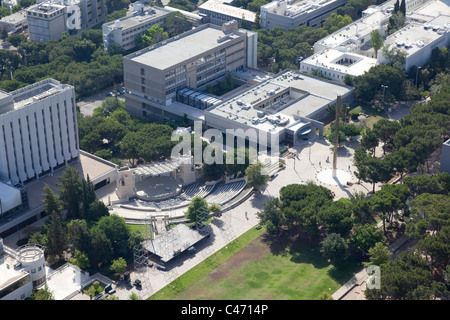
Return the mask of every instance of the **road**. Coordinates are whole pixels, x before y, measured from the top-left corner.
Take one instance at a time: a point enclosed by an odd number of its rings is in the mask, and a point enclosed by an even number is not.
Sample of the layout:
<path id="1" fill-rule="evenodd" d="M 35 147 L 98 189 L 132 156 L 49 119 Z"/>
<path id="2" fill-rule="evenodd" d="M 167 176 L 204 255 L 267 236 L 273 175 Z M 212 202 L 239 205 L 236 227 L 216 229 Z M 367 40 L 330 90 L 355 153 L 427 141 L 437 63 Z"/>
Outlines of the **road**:
<path id="1" fill-rule="evenodd" d="M 94 95 L 87 98 L 85 98 L 77 102 L 77 104 L 80 108 L 80 112 L 85 116 L 92 116 L 93 114 L 93 110 L 101 105 L 101 103 L 105 100 L 107 93 L 113 90 L 113 89 L 114 88 L 110 87 Z M 119 99 L 124 100 L 123 96 L 119 96 Z"/>

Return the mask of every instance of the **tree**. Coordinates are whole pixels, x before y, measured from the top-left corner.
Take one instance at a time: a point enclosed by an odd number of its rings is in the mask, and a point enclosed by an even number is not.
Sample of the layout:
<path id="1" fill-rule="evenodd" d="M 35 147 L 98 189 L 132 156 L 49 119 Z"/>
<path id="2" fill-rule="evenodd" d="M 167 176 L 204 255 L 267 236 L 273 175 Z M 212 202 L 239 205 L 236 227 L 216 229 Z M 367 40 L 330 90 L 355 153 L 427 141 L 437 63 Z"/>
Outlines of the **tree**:
<path id="1" fill-rule="evenodd" d="M 318 213 L 318 219 L 320 224 L 323 225 L 327 233 L 336 233 L 344 237 L 349 233 L 353 226 L 353 220 L 351 217 L 352 213 L 350 205 L 342 201 L 334 201 L 326 205 L 321 207 Z"/>
<path id="2" fill-rule="evenodd" d="M 368 249 L 369 256 L 370 262 L 364 264 L 367 267 L 371 265 L 380 266 L 388 262 L 388 261 L 392 255 L 387 246 L 381 241 L 379 241 L 372 247 Z"/>
<path id="3" fill-rule="evenodd" d="M 378 289 L 365 290 L 365 295 L 368 300 L 415 300 L 422 299 L 427 300 L 434 299 L 441 296 L 446 293 L 440 284 L 434 281 L 430 267 L 427 263 L 426 259 L 419 255 L 411 252 L 401 252 L 395 260 L 390 260 L 381 266 L 382 280 L 380 284 L 382 288 Z"/>
<path id="4" fill-rule="evenodd" d="M 383 150 L 383 154 L 385 154 L 385 147 L 388 142 L 392 140 L 396 133 L 398 131 L 401 129 L 401 125 L 398 121 L 394 121 L 384 118 L 383 118 L 379 120 L 373 125 L 373 130 L 377 138 L 384 143 Z"/>
<path id="5" fill-rule="evenodd" d="M 30 300 L 55 300 L 55 297 L 51 289 L 46 285 L 45 286 L 45 287 L 34 291 L 30 298 L 32 299 Z"/>
<path id="6" fill-rule="evenodd" d="M 327 30 L 329 34 L 330 34 L 342 28 L 351 23 L 352 23 L 352 19 L 349 15 L 345 15 L 343 16 L 334 12 L 332 13 L 331 13 L 330 17 L 326 18 L 326 19 L 323 24 L 323 29 Z"/>
<path id="7" fill-rule="evenodd" d="M 22 34 L 11 34 L 13 35 L 9 36 L 8 41 L 10 43 L 15 47 L 17 48 L 22 43 L 27 41 L 27 37 Z"/>
<path id="8" fill-rule="evenodd" d="M 247 29 L 247 21 L 244 14 L 243 13 L 242 17 L 239 22 L 239 28 L 243 29 Z"/>
<path id="9" fill-rule="evenodd" d="M 49 216 L 47 232 L 47 242 L 46 249 L 49 254 L 61 258 L 65 247 L 66 242 L 65 235 L 65 231 L 62 225 L 61 216 L 62 207 L 59 201 L 58 197 L 48 185 L 45 185 L 43 189 L 44 191 L 44 197 L 43 201 L 44 205 L 44 209 Z"/>
<path id="10" fill-rule="evenodd" d="M 372 151 L 372 156 L 375 157 L 375 150 L 379 143 L 376 134 L 373 129 L 368 128 L 367 129 L 363 131 L 361 139 L 361 146 L 368 150 Z"/>
<path id="11" fill-rule="evenodd" d="M 280 207 L 280 200 L 277 198 L 269 198 L 264 204 L 264 210 L 257 213 L 261 225 L 265 225 L 268 233 L 274 235 L 278 235 L 280 231 L 280 227 L 284 224 L 284 219 Z"/>
<path id="12" fill-rule="evenodd" d="M 364 170 L 364 174 L 363 181 L 367 182 L 372 183 L 373 188 L 372 193 L 375 193 L 375 187 L 377 183 L 382 182 L 386 182 L 390 180 L 392 175 L 392 169 L 391 164 L 383 159 L 368 157 L 363 163 Z"/>
<path id="13" fill-rule="evenodd" d="M 75 250 L 88 253 L 90 249 L 91 242 L 89 229 L 86 220 L 82 219 L 68 221 L 67 226 L 67 231 L 68 241 L 74 245 Z"/>
<path id="14" fill-rule="evenodd" d="M 333 263 L 338 263 L 344 261 L 348 256 L 348 246 L 344 239 L 341 235 L 334 233 L 330 233 L 321 243 L 321 247 L 320 251 L 324 257 L 329 259 Z"/>
<path id="15" fill-rule="evenodd" d="M 97 221 L 103 217 L 107 216 L 109 215 L 109 211 L 107 207 L 104 203 L 103 201 L 96 199 L 89 205 L 86 215 L 86 219 L 90 221 Z"/>
<path id="16" fill-rule="evenodd" d="M 128 240 L 130 236 L 130 231 L 128 227 L 125 222 L 125 219 L 115 214 L 111 214 L 100 218 L 96 225 L 105 235 L 110 241 L 112 248 L 114 257 L 126 257 L 132 254 L 132 250 L 129 246 Z"/>
<path id="17" fill-rule="evenodd" d="M 370 43 L 375 52 L 375 58 L 377 57 L 377 53 L 380 48 L 382 48 L 384 41 L 379 31 L 378 30 L 374 30 L 371 32 L 371 36 Z"/>
<path id="18" fill-rule="evenodd" d="M 130 4 L 130 0 L 106 0 L 105 5 L 106 3 L 107 11 L 110 14 L 116 11 L 128 8 L 128 7 Z"/>
<path id="19" fill-rule="evenodd" d="M 252 27 L 253 31 L 254 31 L 258 30 L 262 28 L 261 24 L 261 20 L 260 11 L 258 11 L 260 10 L 256 11 L 255 16 L 255 20 Z"/>
<path id="20" fill-rule="evenodd" d="M 383 220 L 383 230 L 386 231 L 385 226 L 385 221 L 392 221 L 394 213 L 395 213 L 406 208 L 406 200 L 410 195 L 410 191 L 405 185 L 401 184 L 386 184 L 381 187 L 381 190 L 377 191 L 371 199 L 371 204 L 374 211 L 378 213 L 379 217 Z"/>
<path id="21" fill-rule="evenodd" d="M 121 257 L 117 259 L 112 261 L 111 270 L 114 271 L 116 276 L 118 276 L 126 271 L 127 265 L 126 261 Z"/>
<path id="22" fill-rule="evenodd" d="M 56 184 L 59 188 L 60 198 L 64 208 L 67 210 L 69 218 L 80 218 L 80 207 L 82 196 L 82 180 L 80 179 L 78 170 L 75 169 L 67 165 L 65 172 L 58 178 L 60 182 Z"/>
<path id="23" fill-rule="evenodd" d="M 410 220 L 407 225 L 405 234 L 418 238 L 425 236 L 427 231 L 439 231 L 445 226 L 449 226 L 450 216 L 450 199 L 448 195 L 423 193 L 417 196 L 418 197 L 410 202 Z"/>
<path id="24" fill-rule="evenodd" d="M 189 204 L 186 212 L 185 213 L 186 218 L 193 222 L 197 222 L 201 223 L 206 220 L 206 215 L 210 216 L 209 215 L 209 209 L 207 201 L 202 197 L 201 196 L 197 196 L 193 198 Z"/>
<path id="25" fill-rule="evenodd" d="M 266 170 L 264 165 L 260 162 L 257 162 L 259 163 L 249 165 L 245 171 L 245 180 L 248 185 L 253 188 L 257 189 L 261 187 L 266 184 L 269 180 L 270 178 Z"/>
<path id="26" fill-rule="evenodd" d="M 99 266 L 103 263 L 107 263 L 114 255 L 113 246 L 112 248 L 111 240 L 106 236 L 105 232 L 95 225 L 90 229 L 90 234 L 89 236 L 91 240 L 89 250 L 87 253 L 90 261 L 93 266 L 97 265 Z"/>
<path id="27" fill-rule="evenodd" d="M 71 260 L 70 258 L 70 263 L 78 266 L 78 267 L 82 269 L 86 269 L 90 267 L 90 264 L 89 259 L 86 253 L 78 250 L 79 249 L 75 249 L 74 257 Z"/>
<path id="28" fill-rule="evenodd" d="M 121 152 L 125 157 L 129 159 L 132 167 L 136 166 L 136 162 L 139 158 L 139 155 L 142 148 L 142 136 L 137 132 L 128 132 L 123 138 L 120 143 L 120 148 Z"/>
<path id="29" fill-rule="evenodd" d="M 0 7 L 0 19 L 7 16 L 11 14 L 11 12 L 7 7 L 1 6 Z"/>
<path id="30" fill-rule="evenodd" d="M 372 248 L 378 243 L 383 241 L 383 232 L 377 228 L 375 224 L 367 224 L 365 225 L 361 225 L 356 227 L 351 237 L 351 243 L 355 248 L 359 248 L 363 252 L 368 252 Z"/>
<path id="31" fill-rule="evenodd" d="M 141 49 L 147 47 L 165 40 L 168 39 L 169 35 L 159 24 L 156 24 L 146 31 L 144 35 L 135 37 L 135 43 L 136 49 Z"/>
<path id="32" fill-rule="evenodd" d="M 297 228 L 301 231 L 305 231 L 307 235 L 312 236 L 318 233 L 318 215 L 317 213 L 321 207 L 330 204 L 333 198 L 330 190 L 322 186 L 318 186 L 312 182 L 308 182 L 306 185 L 294 184 L 285 186 L 280 189 L 280 204 L 281 212 L 285 225 L 290 228 Z"/>
<path id="33" fill-rule="evenodd" d="M 184 32 L 189 30 L 192 28 L 192 24 L 183 14 L 178 11 L 175 11 L 170 14 L 165 20 L 164 26 L 164 30 L 168 33 L 169 37 L 173 37 Z"/>
<path id="34" fill-rule="evenodd" d="M 417 243 L 417 250 L 420 254 L 424 255 L 431 264 L 432 269 L 437 271 L 434 272 L 439 275 L 444 271 L 445 267 L 449 264 L 450 260 L 450 225 L 445 225 L 442 229 L 438 231 L 433 235 L 429 235 L 422 239 Z"/>

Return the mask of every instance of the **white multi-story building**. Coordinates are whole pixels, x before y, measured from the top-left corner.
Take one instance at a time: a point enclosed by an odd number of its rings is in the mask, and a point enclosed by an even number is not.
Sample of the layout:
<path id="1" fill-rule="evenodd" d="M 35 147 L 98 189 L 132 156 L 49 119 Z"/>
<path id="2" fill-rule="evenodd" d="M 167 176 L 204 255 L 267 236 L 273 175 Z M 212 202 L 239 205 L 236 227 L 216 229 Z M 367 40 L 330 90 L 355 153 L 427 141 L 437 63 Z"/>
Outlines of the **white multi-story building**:
<path id="1" fill-rule="evenodd" d="M 31 296 L 33 289 L 36 289 L 45 284 L 46 278 L 46 270 L 44 252 L 42 247 L 35 245 L 26 245 L 21 247 L 16 250 L 9 248 L 3 244 L 3 239 L 0 238 L 0 300 L 23 300 Z"/>
<path id="2" fill-rule="evenodd" d="M 333 80 L 343 82 L 345 75 L 358 76 L 363 74 L 375 65 L 388 63 L 388 61 L 383 52 L 385 48 L 389 51 L 396 49 L 405 52 L 405 63 L 403 67 L 407 71 L 413 66 L 422 66 L 430 59 L 432 50 L 437 47 L 450 45 L 450 8 L 448 0 L 411 0 L 406 2 L 407 13 L 405 27 L 388 36 L 387 26 L 395 1 L 391 0 L 379 6 L 368 8 L 363 14 L 362 18 L 318 41 L 314 45 L 314 54 L 300 62 L 300 71 L 305 73 L 318 74 Z M 371 34 L 375 30 L 379 31 L 384 40 L 384 45 L 376 53 L 370 44 Z"/>
<path id="3" fill-rule="evenodd" d="M 220 26 L 224 23 L 235 20 L 239 23 L 243 20 L 247 23 L 247 28 L 251 30 L 252 26 L 255 21 L 256 14 L 252 11 L 237 7 L 232 4 L 233 0 L 209 0 L 204 2 L 198 7 L 199 11 L 198 10 L 199 14 L 207 16 L 209 18 L 209 22 Z"/>
<path id="4" fill-rule="evenodd" d="M 26 12 L 24 9 L 20 11 L 0 19 L 0 30 L 5 29 L 10 33 L 18 32 L 23 30 L 23 29 L 27 28 L 28 24 Z"/>
<path id="5" fill-rule="evenodd" d="M 78 158 L 79 151 L 75 97 L 74 87 L 62 84 L 52 79 L 47 79 L 9 93 L 0 93 L 0 179 L 11 181 L 13 185 L 24 184 L 51 172 Z"/>
<path id="6" fill-rule="evenodd" d="M 119 44 L 125 51 L 135 47 L 135 42 L 136 37 L 144 35 L 147 29 L 149 29 L 155 25 L 162 25 L 167 17 L 170 15 L 171 11 L 162 8 L 145 6 L 139 3 L 133 4 L 133 9 L 128 12 L 126 17 L 103 24 L 102 28 L 103 32 L 103 40 L 105 49 L 109 48 L 114 43 Z"/>
<path id="7" fill-rule="evenodd" d="M 296 28 L 302 25 L 321 28 L 323 26 L 323 22 L 339 7 L 348 2 L 348 0 L 307 0 L 303 1 L 283 0 L 276 0 L 262 6 L 260 10 L 261 16 L 261 26 L 266 29 L 270 29 L 274 27 L 281 27 L 285 29 L 292 28 Z"/>

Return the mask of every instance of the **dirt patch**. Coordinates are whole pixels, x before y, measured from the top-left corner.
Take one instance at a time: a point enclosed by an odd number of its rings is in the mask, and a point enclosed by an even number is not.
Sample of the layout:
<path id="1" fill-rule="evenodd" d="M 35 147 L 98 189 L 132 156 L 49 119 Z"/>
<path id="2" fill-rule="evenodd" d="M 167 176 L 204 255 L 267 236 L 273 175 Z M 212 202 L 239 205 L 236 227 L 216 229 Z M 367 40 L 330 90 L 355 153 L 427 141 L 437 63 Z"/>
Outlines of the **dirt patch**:
<path id="1" fill-rule="evenodd" d="M 241 251 L 234 255 L 215 269 L 214 271 L 209 274 L 210 279 L 214 281 L 218 281 L 223 278 L 228 276 L 232 270 L 240 269 L 243 265 L 255 261 L 261 260 L 265 253 L 269 252 L 270 248 L 266 244 L 262 242 L 262 236 L 260 236 L 244 247 Z"/>

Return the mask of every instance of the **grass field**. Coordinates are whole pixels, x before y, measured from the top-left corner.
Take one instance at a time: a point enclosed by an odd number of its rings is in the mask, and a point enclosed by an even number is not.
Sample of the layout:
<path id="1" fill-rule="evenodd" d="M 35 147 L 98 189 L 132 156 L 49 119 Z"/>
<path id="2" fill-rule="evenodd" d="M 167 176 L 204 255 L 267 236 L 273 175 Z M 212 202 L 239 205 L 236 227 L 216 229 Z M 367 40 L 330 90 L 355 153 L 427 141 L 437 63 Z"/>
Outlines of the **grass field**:
<path id="1" fill-rule="evenodd" d="M 212 271 L 178 294 L 173 298 L 183 300 L 188 299 L 211 300 L 215 299 L 258 300 L 311 300 L 318 299 L 323 292 L 333 293 L 343 284 L 350 279 L 353 274 L 362 268 L 361 263 L 351 259 L 339 267 L 335 267 L 322 257 L 319 251 L 315 246 L 298 239 L 294 240 L 283 237 L 276 239 L 264 234 L 257 238 Z"/>

